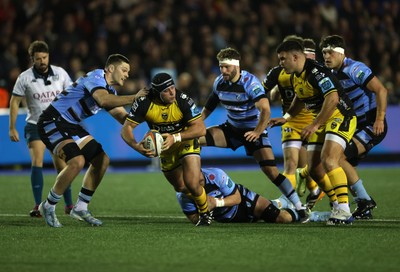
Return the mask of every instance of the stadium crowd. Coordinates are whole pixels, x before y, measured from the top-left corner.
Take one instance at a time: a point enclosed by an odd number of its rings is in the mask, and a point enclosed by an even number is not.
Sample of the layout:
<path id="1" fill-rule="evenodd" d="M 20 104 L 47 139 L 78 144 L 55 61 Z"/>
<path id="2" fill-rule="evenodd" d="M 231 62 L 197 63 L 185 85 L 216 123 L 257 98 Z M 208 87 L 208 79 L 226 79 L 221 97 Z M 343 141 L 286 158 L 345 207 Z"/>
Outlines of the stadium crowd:
<path id="1" fill-rule="evenodd" d="M 180 90 L 191 90 L 190 94 L 201 107 L 212 88 L 212 84 L 219 71 L 218 62 L 214 57 L 219 50 L 228 46 L 238 49 L 242 54 L 241 68 L 255 74 L 262 80 L 269 69 L 278 64 L 275 49 L 286 35 L 293 34 L 312 39 L 318 44 L 323 36 L 334 34 L 342 35 L 347 42 L 346 55 L 361 61 L 369 66 L 389 90 L 389 104 L 400 104 L 400 28 L 400 5 L 398 0 L 273 0 L 269 1 L 255 0 L 187 0 L 183 1 L 163 0 L 90 0 L 86 1 L 72 0 L 0 0 L 0 62 L 0 92 L 10 94 L 18 74 L 32 65 L 25 50 L 33 40 L 45 40 L 51 49 L 51 63 L 65 68 L 73 80 L 96 67 L 101 67 L 109 54 L 120 53 L 129 57 L 132 67 L 130 80 L 123 86 L 126 92 L 131 93 L 150 83 L 151 77 L 161 69 L 167 69 L 174 77 Z M 322 61 L 321 53 L 317 51 L 317 60 Z"/>

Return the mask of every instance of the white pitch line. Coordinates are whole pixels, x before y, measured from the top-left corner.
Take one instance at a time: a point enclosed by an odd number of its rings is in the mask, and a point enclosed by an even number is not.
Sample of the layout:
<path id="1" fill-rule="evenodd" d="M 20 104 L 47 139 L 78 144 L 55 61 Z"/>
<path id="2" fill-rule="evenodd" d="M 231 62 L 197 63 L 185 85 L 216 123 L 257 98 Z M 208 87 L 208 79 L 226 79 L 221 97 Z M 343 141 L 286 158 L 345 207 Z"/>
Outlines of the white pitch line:
<path id="1" fill-rule="evenodd" d="M 99 218 L 133 218 L 131 219 L 138 218 L 144 218 L 173 219 L 182 219 L 186 218 L 185 216 L 171 215 L 98 215 Z M 400 224 L 400 219 L 372 219 L 368 220 L 356 220 L 356 222 L 368 222 L 372 221 L 373 222 L 394 223 L 399 222 Z M 25 217 L 29 218 L 29 215 L 25 214 L 1 214 L 0 212 L 0 217 Z"/>

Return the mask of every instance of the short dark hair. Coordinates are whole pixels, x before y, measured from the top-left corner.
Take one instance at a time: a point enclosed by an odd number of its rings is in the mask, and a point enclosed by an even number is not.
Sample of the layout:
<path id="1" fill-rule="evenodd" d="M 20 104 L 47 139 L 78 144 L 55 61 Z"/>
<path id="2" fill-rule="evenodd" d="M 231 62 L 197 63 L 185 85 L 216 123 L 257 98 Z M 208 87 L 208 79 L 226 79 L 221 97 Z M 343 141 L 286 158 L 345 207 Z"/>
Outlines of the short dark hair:
<path id="1" fill-rule="evenodd" d="M 316 53 L 315 52 L 316 45 L 313 39 L 304 39 L 303 42 L 304 50 L 307 51 Z"/>
<path id="2" fill-rule="evenodd" d="M 29 45 L 28 52 L 29 56 L 33 57 L 35 53 L 39 52 L 44 53 L 49 53 L 49 48 L 46 42 L 37 40 L 35 41 L 34 41 Z"/>
<path id="3" fill-rule="evenodd" d="M 288 41 L 290 40 L 299 42 L 299 43 L 303 44 L 304 40 L 302 37 L 295 35 L 287 35 L 289 36 L 285 36 L 285 39 L 284 37 L 283 42 Z"/>
<path id="4" fill-rule="evenodd" d="M 120 54 L 113 54 L 109 56 L 106 62 L 105 67 L 108 67 L 110 65 L 124 63 L 122 62 L 130 64 L 129 63 L 129 59 L 126 57 Z"/>
<path id="5" fill-rule="evenodd" d="M 241 56 L 239 52 L 236 49 L 229 47 L 220 50 L 216 57 L 217 57 L 218 61 L 224 60 L 225 59 L 230 59 L 241 60 Z"/>
<path id="6" fill-rule="evenodd" d="M 338 35 L 331 35 L 329 36 L 323 37 L 319 45 L 320 49 L 331 46 L 334 47 L 340 47 L 346 49 L 346 45 L 343 37 L 342 37 Z"/>
<path id="7" fill-rule="evenodd" d="M 276 51 L 278 54 L 282 52 L 297 51 L 304 52 L 304 48 L 303 44 L 299 43 L 298 41 L 292 40 L 288 40 L 283 42 L 277 47 Z"/>

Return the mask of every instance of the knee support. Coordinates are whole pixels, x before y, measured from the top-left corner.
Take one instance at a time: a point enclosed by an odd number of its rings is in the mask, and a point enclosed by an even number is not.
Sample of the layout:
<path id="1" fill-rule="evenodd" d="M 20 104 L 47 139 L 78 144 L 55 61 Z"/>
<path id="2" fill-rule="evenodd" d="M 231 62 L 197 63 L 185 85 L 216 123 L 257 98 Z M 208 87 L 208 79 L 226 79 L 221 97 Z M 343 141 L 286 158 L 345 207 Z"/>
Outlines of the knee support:
<path id="1" fill-rule="evenodd" d="M 80 155 L 82 155 L 82 152 L 78 146 L 75 142 L 71 142 L 71 143 L 66 144 L 62 149 L 64 153 L 65 157 L 65 162 L 67 162 L 71 159 Z"/>
<path id="2" fill-rule="evenodd" d="M 259 166 L 261 167 L 265 166 L 269 166 L 271 167 L 276 166 L 276 161 L 274 160 L 263 160 L 259 162 Z"/>
<path id="3" fill-rule="evenodd" d="M 359 163 L 360 159 L 358 153 L 358 149 L 356 145 L 353 141 L 350 141 L 345 150 L 344 153 L 348 162 L 353 166 L 357 166 Z"/>
<path id="4" fill-rule="evenodd" d="M 82 149 L 81 151 L 85 158 L 86 162 L 90 162 L 98 155 L 104 151 L 101 144 L 99 143 L 94 139 L 93 139 L 87 143 Z"/>
<path id="5" fill-rule="evenodd" d="M 266 207 L 262 214 L 261 215 L 261 219 L 268 223 L 272 223 L 276 222 L 276 220 L 280 213 L 280 210 L 271 203 L 270 204 L 270 205 Z"/>
<path id="6" fill-rule="evenodd" d="M 207 129 L 205 137 L 207 146 L 215 146 L 215 142 L 212 135 L 211 134 Z"/>

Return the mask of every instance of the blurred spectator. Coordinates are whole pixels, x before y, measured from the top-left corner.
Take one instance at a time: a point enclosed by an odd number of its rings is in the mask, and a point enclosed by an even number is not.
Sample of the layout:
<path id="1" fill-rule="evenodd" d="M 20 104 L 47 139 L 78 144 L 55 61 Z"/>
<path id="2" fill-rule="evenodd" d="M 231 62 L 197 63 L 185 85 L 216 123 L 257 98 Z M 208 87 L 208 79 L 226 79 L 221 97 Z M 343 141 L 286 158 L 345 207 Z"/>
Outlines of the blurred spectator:
<path id="1" fill-rule="evenodd" d="M 89 0 L 85 1 L 49 0 L 0 0 L 0 33 L 2 37 L 0 44 L 2 65 L 0 69 L 0 78 L 6 79 L 6 87 L 15 84 L 9 72 L 17 67 L 19 71 L 25 70 L 29 64 L 23 53 L 31 41 L 43 38 L 52 48 L 52 63 L 67 68 L 71 77 L 75 78 L 105 62 L 107 55 L 117 52 L 135 58 L 134 79 L 145 83 L 149 82 L 153 68 L 164 66 L 166 62 L 173 61 L 177 79 L 182 73 L 185 78 L 188 72 L 192 78 L 192 86 L 191 91 L 198 92 L 194 97 L 198 105 L 202 105 L 202 97 L 207 96 L 212 88 L 213 77 L 219 73 L 218 66 L 214 59 L 215 54 L 222 48 L 229 46 L 233 47 L 244 53 L 243 68 L 261 77 L 265 76 L 262 70 L 266 71 L 278 64 L 275 52 L 276 47 L 287 34 L 295 34 L 314 39 L 317 44 L 322 36 L 336 34 L 343 36 L 348 46 L 347 55 L 365 62 L 380 78 L 384 78 L 385 86 L 394 93 L 389 103 L 399 103 L 398 94 L 399 84 L 398 75 L 400 59 L 400 8 L 399 0 L 300 0 L 233 0 L 229 1 L 199 0 L 178 1 L 166 0 Z M 317 51 L 317 57 L 321 58 L 321 54 Z"/>

